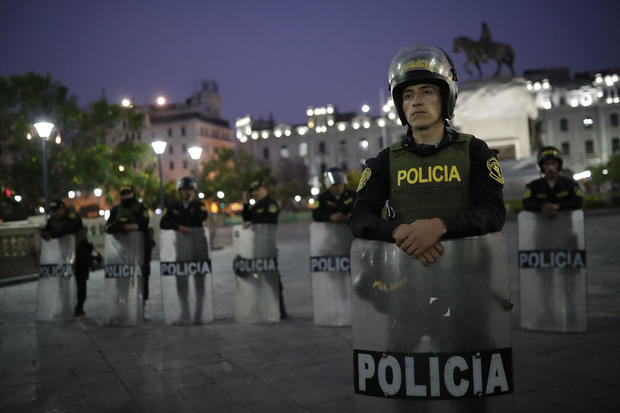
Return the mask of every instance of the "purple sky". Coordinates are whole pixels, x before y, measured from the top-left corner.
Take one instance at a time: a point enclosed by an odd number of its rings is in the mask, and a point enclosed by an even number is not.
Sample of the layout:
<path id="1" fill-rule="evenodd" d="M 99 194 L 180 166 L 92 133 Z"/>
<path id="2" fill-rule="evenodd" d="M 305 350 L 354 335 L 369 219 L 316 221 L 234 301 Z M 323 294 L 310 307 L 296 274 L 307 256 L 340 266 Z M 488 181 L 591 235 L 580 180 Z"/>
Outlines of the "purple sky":
<path id="1" fill-rule="evenodd" d="M 208 77 L 219 83 L 223 104 L 223 116 L 233 124 L 235 119 L 249 113 L 256 118 L 273 114 L 277 122 L 304 123 L 306 107 L 333 104 L 341 111 L 358 111 L 363 103 L 371 104 L 372 113 L 377 113 L 379 89 L 386 89 L 388 63 L 399 48 L 412 43 L 432 43 L 452 52 L 452 38 L 463 35 L 478 39 L 482 20 L 489 24 L 494 40 L 512 44 L 516 55 L 515 71 L 521 75 L 524 69 L 567 66 L 574 72 L 620 67 L 620 1 L 595 1 L 472 1 L 433 0 L 331 1 L 264 0 L 260 1 L 164 1 L 142 0 L 124 1 L 0 0 L 0 76 L 36 71 L 65 83 L 83 106 L 100 96 L 103 88 L 109 101 L 117 101 L 128 95 L 140 104 L 150 103 L 159 92 L 172 101 L 181 102 L 196 89 L 201 78 Z M 464 55 L 453 55 L 462 80 L 468 79 L 463 69 Z M 495 65 L 488 65 L 485 72 L 490 75 Z"/>

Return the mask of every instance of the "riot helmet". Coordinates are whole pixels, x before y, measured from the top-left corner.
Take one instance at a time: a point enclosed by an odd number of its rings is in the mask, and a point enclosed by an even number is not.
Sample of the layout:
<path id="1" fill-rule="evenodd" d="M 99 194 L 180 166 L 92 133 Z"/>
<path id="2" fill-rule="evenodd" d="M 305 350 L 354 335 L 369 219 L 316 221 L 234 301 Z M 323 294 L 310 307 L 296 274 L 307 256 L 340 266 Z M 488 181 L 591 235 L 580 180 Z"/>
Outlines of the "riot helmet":
<path id="1" fill-rule="evenodd" d="M 442 103 L 442 119 L 453 119 L 454 111 L 458 93 L 457 74 L 454 63 L 448 54 L 438 47 L 426 45 L 412 45 L 403 48 L 395 55 L 390 64 L 388 76 L 388 86 L 398 114 L 403 125 L 407 125 L 407 119 L 402 109 L 403 91 L 407 86 L 423 83 L 437 84 L 440 88 Z"/>
<path id="2" fill-rule="evenodd" d="M 555 159 L 558 163 L 558 171 L 562 170 L 563 160 L 560 151 L 556 148 L 552 146 L 546 146 L 541 148 L 538 154 L 537 160 L 541 173 L 544 173 L 543 165 L 544 161 L 551 159 Z"/>
<path id="3" fill-rule="evenodd" d="M 181 190 L 182 189 L 191 189 L 195 191 L 197 191 L 197 185 L 195 181 L 192 177 L 186 176 L 178 180 L 176 186 L 177 191 Z"/>
<path id="4" fill-rule="evenodd" d="M 324 179 L 326 188 L 328 189 L 332 186 L 338 184 L 347 184 L 347 179 L 346 175 L 342 169 L 334 167 L 327 170 L 324 174 Z"/>

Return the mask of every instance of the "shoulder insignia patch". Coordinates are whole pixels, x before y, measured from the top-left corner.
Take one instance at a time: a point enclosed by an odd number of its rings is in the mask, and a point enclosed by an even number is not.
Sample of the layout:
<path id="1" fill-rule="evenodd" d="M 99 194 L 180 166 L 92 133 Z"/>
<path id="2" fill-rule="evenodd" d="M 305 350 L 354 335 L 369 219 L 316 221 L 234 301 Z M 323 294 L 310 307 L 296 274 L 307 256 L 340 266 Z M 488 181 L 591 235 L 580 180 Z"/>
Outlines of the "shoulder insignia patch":
<path id="1" fill-rule="evenodd" d="M 531 197 L 532 193 L 531 194 L 531 189 L 528 187 L 527 186 L 522 197 L 523 199 L 527 199 Z"/>
<path id="2" fill-rule="evenodd" d="M 575 190 L 575 195 L 579 197 L 583 197 L 584 195 L 580 187 L 578 185 Z"/>
<path id="3" fill-rule="evenodd" d="M 319 206 L 319 201 L 317 200 L 313 203 L 312 208 L 313 209 L 317 209 Z"/>
<path id="4" fill-rule="evenodd" d="M 147 209 L 144 209 L 143 211 L 143 215 L 146 219 L 147 218 L 149 217 L 149 213 Z"/>
<path id="5" fill-rule="evenodd" d="M 486 164 L 489 171 L 489 176 L 501 184 L 504 184 L 504 178 L 498 161 L 496 157 L 492 157 L 487 160 Z"/>
<path id="6" fill-rule="evenodd" d="M 74 212 L 70 212 L 68 215 L 69 218 L 71 219 L 75 219 L 77 216 Z"/>
<path id="7" fill-rule="evenodd" d="M 278 208 L 275 204 L 271 204 L 268 209 L 268 212 L 273 213 L 274 213 L 278 212 Z"/>
<path id="8" fill-rule="evenodd" d="M 358 185 L 357 192 L 364 188 L 372 173 L 372 170 L 369 168 L 365 168 L 360 178 L 359 184 Z"/>

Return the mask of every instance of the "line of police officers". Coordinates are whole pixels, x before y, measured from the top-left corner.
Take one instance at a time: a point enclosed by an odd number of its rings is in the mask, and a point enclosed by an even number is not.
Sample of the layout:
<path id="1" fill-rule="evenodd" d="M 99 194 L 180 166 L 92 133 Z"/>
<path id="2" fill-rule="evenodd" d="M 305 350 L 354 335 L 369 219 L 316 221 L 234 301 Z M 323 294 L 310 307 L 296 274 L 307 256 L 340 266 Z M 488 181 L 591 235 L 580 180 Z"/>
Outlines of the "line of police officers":
<path id="1" fill-rule="evenodd" d="M 355 237 L 394 242 L 408 254 L 428 267 L 443 255 L 441 240 L 485 234 L 501 230 L 506 218 L 502 192 L 504 179 L 497 157 L 497 151 L 489 148 L 485 142 L 471 135 L 456 131 L 450 126 L 458 94 L 457 73 L 451 58 L 440 48 L 424 45 L 414 45 L 401 49 L 392 60 L 389 70 L 389 88 L 400 119 L 407 129 L 405 138 L 382 150 L 376 157 L 367 160 L 356 194 L 345 188 L 346 176 L 340 168 L 331 168 L 324 174 L 326 191 L 320 194 L 314 204 L 312 214 L 315 221 L 349 223 Z M 582 207 L 582 196 L 576 183 L 560 174 L 562 161 L 559 151 L 551 146 L 540 150 L 538 161 L 543 177 L 528 184 L 523 197 L 524 208 L 551 216 L 563 209 L 573 209 Z M 148 299 L 149 263 L 154 242 L 148 227 L 148 210 L 136 199 L 133 185 L 120 187 L 121 203 L 113 208 L 105 227 L 107 233 L 142 231 L 145 238 L 145 254 L 143 296 Z M 202 202 L 195 200 L 196 184 L 192 178 L 184 177 L 176 184 L 181 199 L 166 211 L 160 223 L 161 229 L 172 229 L 187 234 L 188 228 L 200 226 L 207 217 L 207 212 Z M 280 209 L 276 201 L 272 199 L 264 182 L 255 180 L 244 197 L 242 216 L 244 228 L 260 223 L 277 224 Z M 51 216 L 41 236 L 47 237 L 79 232 L 82 227 L 81 221 L 74 212 L 67 213 L 61 200 L 50 205 Z M 82 253 L 78 254 L 78 304 L 75 315 L 82 315 L 86 292 L 83 259 L 87 254 L 81 237 L 76 244 Z M 280 279 L 280 302 L 282 319 L 286 315 Z"/>

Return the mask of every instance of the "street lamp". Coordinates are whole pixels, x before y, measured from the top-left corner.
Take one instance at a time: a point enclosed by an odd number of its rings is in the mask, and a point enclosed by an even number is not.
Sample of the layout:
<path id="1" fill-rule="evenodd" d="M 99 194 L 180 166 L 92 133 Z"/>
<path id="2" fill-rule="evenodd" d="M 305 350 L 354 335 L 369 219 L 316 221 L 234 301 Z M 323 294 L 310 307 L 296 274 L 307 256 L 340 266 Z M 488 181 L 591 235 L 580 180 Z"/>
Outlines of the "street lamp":
<path id="1" fill-rule="evenodd" d="M 47 164 L 46 147 L 45 142 L 49 137 L 51 132 L 54 127 L 54 124 L 50 122 L 38 122 L 33 125 L 41 139 L 42 143 L 42 160 L 44 187 L 45 208 L 47 208 L 49 204 L 48 185 Z"/>
<path id="2" fill-rule="evenodd" d="M 159 140 L 151 142 L 151 144 L 155 153 L 157 154 L 158 161 L 159 175 L 160 182 L 159 197 L 159 206 L 163 211 L 164 205 L 163 179 L 161 155 L 164 153 L 167 143 L 164 141 Z"/>
<path id="3" fill-rule="evenodd" d="M 199 146 L 193 146 L 187 149 L 190 156 L 194 161 L 195 167 L 196 183 L 199 180 L 198 161 L 200 159 L 202 152 L 202 148 Z"/>

